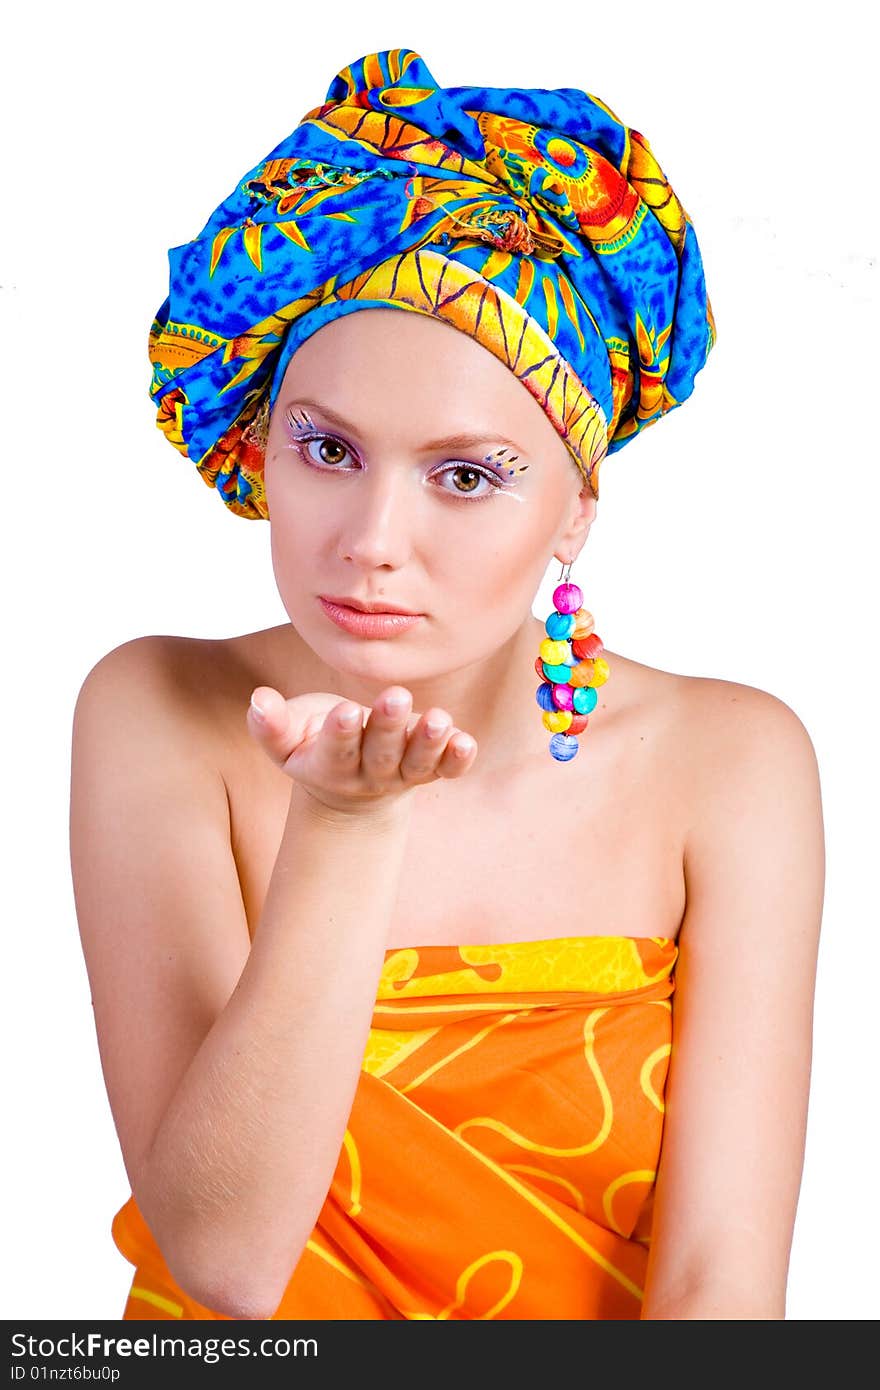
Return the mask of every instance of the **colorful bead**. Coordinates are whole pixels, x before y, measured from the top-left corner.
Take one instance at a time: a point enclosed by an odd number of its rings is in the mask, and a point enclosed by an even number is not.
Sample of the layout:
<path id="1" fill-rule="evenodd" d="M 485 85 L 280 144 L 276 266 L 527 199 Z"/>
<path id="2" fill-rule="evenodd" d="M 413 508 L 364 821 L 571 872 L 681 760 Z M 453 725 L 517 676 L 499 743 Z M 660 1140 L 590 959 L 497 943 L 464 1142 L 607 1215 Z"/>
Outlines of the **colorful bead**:
<path id="1" fill-rule="evenodd" d="M 551 685 L 552 697 L 557 709 L 572 711 L 574 707 L 574 691 L 570 685 L 566 684 Z"/>
<path id="2" fill-rule="evenodd" d="M 583 595 L 579 586 L 567 582 L 557 585 L 553 593 L 554 610 L 545 621 L 546 639 L 540 643 L 540 654 L 535 663 L 535 671 L 542 681 L 536 691 L 536 702 L 541 710 L 543 725 L 553 734 L 548 748 L 556 761 L 569 762 L 578 752 L 578 736 L 588 727 L 590 714 L 598 704 L 597 688 L 608 679 L 609 665 L 600 655 L 604 650 L 601 638 L 594 632 L 594 616 L 583 607 Z"/>
<path id="3" fill-rule="evenodd" d="M 541 642 L 539 650 L 541 656 L 546 664 L 560 664 L 564 662 L 569 650 L 568 642 L 555 640 L 548 638 Z"/>
<path id="4" fill-rule="evenodd" d="M 546 728 L 554 733 L 566 731 L 569 727 L 573 717 L 571 712 L 563 710 L 555 710 L 542 713 L 542 720 Z"/>
<path id="5" fill-rule="evenodd" d="M 558 612 L 565 614 L 573 614 L 579 609 L 583 601 L 583 593 L 576 584 L 564 583 L 557 586 L 553 594 L 553 603 Z"/>
<path id="6" fill-rule="evenodd" d="M 575 687 L 582 687 L 594 684 L 594 674 L 595 662 L 587 660 L 585 661 L 580 661 L 575 667 L 570 669 L 568 675 L 568 683 Z"/>
<path id="7" fill-rule="evenodd" d="M 553 686 L 545 681 L 536 691 L 536 701 L 543 710 L 553 711 L 557 708 L 553 698 Z"/>
<path id="8" fill-rule="evenodd" d="M 582 638 L 573 637 L 571 641 L 572 651 L 580 658 L 594 659 L 605 649 L 598 634 L 592 633 Z"/>
<path id="9" fill-rule="evenodd" d="M 565 733 L 557 733 L 550 741 L 549 746 L 551 754 L 555 759 L 561 762 L 566 762 L 572 759 L 578 752 L 578 743 L 576 737 L 571 737 Z"/>
<path id="10" fill-rule="evenodd" d="M 588 715 L 596 706 L 598 698 L 595 688 L 589 686 L 577 688 L 573 692 L 573 710 L 580 715 Z"/>
<path id="11" fill-rule="evenodd" d="M 593 631 L 594 625 L 593 615 L 584 608 L 580 608 L 574 615 L 575 622 L 573 630 L 570 635 L 572 639 L 581 639 L 585 638 Z"/>
<path id="12" fill-rule="evenodd" d="M 545 628 L 550 638 L 556 640 L 566 640 L 571 637 L 575 624 L 574 615 L 554 611 L 548 617 L 545 624 Z"/>
<path id="13" fill-rule="evenodd" d="M 551 665 L 543 662 L 543 671 L 545 679 L 555 684 L 565 683 L 569 683 L 569 674 L 571 669 L 567 664 Z"/>

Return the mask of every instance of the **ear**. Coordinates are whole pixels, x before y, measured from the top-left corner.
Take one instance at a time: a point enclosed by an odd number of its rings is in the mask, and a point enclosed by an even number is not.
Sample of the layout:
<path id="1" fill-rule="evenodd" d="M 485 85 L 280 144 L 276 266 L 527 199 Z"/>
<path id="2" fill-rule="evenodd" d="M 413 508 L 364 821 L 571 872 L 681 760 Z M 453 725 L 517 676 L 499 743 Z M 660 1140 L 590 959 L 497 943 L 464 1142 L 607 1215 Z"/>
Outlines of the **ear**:
<path id="1" fill-rule="evenodd" d="M 593 494 L 589 484 L 585 483 L 574 501 L 565 526 L 557 538 L 557 549 L 564 550 L 567 557 L 573 561 L 586 542 L 590 528 L 596 516 L 598 502 Z"/>

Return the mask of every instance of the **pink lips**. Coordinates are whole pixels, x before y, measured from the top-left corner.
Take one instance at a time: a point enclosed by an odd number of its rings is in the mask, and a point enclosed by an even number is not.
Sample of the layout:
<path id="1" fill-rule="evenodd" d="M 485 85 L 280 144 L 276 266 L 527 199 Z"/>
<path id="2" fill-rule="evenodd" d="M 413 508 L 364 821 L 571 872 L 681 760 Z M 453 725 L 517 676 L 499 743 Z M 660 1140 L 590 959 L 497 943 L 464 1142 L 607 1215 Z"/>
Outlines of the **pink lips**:
<path id="1" fill-rule="evenodd" d="M 333 603 L 322 597 L 319 600 L 325 612 L 338 626 L 355 635 L 370 638 L 386 638 L 394 636 L 412 627 L 421 620 L 423 614 L 408 615 L 385 613 L 367 613 L 339 604 Z"/>

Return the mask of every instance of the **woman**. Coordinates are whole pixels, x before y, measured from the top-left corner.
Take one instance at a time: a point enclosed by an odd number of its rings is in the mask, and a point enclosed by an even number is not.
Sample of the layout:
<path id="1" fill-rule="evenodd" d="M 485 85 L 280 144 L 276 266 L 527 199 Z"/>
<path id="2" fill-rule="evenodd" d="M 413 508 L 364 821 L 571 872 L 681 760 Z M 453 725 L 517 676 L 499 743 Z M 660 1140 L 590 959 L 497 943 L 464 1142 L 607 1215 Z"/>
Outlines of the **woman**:
<path id="1" fill-rule="evenodd" d="M 159 426 L 238 516 L 270 519 L 274 576 L 291 623 L 225 640 L 145 637 L 111 651 L 85 679 L 74 718 L 71 835 L 76 900 L 107 1086 L 132 1192 L 112 1223 L 115 1243 L 136 1268 L 124 1318 L 781 1318 L 803 1153 L 824 855 L 818 774 L 811 740 L 793 710 L 761 689 L 656 670 L 604 648 L 571 573 L 595 517 L 600 462 L 688 397 L 715 338 L 694 230 L 643 138 L 587 93 L 438 87 L 419 54 L 400 48 L 368 55 L 337 74 L 324 102 L 242 180 L 195 240 L 171 251 L 171 286 L 149 340 Z M 552 559 L 563 566 L 546 623 L 530 607 Z"/>

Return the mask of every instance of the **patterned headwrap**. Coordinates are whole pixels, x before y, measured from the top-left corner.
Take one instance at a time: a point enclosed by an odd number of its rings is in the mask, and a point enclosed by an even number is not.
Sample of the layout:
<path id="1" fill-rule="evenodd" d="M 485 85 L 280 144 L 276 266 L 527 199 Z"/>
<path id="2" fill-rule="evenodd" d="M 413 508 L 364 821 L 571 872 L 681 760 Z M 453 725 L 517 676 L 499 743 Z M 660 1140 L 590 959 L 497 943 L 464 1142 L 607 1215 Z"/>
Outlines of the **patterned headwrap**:
<path id="1" fill-rule="evenodd" d="M 323 105 L 310 110 L 284 140 L 244 176 L 212 214 L 198 238 L 169 250 L 170 290 L 150 329 L 149 352 L 158 426 L 238 516 L 268 518 L 263 471 L 268 420 L 291 355 L 312 333 L 341 314 L 369 307 L 394 307 L 440 318 L 476 339 L 510 369 L 540 404 L 596 497 L 600 462 L 689 396 L 716 337 L 695 230 L 642 134 L 622 123 L 602 100 L 577 89 L 440 88 L 418 53 L 400 48 L 369 54 L 336 74 Z"/>

